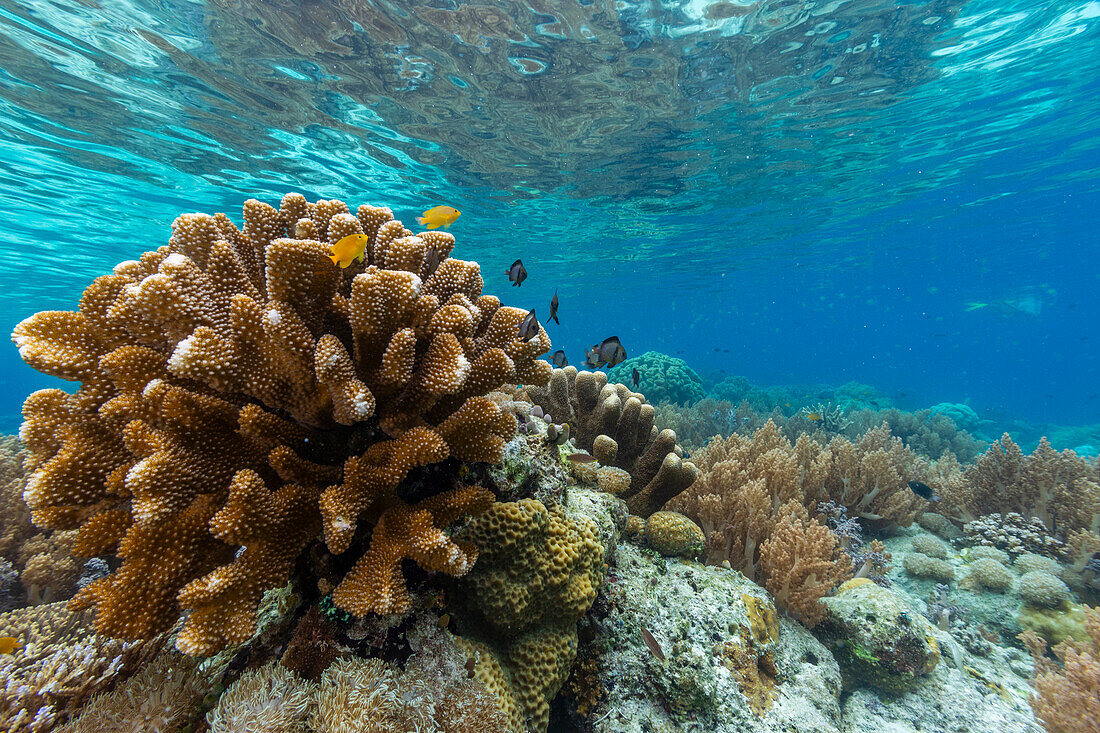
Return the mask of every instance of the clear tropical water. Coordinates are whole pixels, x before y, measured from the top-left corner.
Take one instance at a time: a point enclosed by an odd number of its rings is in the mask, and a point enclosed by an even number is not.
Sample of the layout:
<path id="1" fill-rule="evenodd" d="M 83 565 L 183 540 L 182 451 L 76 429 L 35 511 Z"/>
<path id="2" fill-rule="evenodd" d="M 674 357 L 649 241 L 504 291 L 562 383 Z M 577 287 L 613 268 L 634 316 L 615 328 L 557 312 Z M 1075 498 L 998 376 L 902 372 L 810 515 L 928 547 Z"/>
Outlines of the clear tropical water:
<path id="1" fill-rule="evenodd" d="M 225 211 L 236 219 L 248 196 L 275 202 L 286 191 L 390 206 L 406 222 L 433 204 L 452 204 L 464 213 L 454 227 L 462 257 L 480 261 L 491 291 L 511 305 L 545 310 L 556 288 L 562 326 L 549 326 L 554 343 L 580 364 L 584 346 L 616 333 L 632 355 L 653 349 L 683 357 L 699 371 L 742 374 L 762 384 L 861 381 L 886 392 L 903 408 L 966 400 L 985 417 L 1069 424 L 1100 423 L 1100 233 L 1100 4 L 1094 0 L 929 2 L 576 2 L 422 2 L 206 0 L 67 2 L 0 2 L 0 320 L 6 329 L 38 309 L 74 307 L 84 285 L 116 263 L 166 242 L 171 221 L 181 211 Z M 14 429 L 24 394 L 49 382 L 0 349 L 0 428 Z M 522 257 L 531 276 L 521 289 L 508 289 L 505 267 Z"/>

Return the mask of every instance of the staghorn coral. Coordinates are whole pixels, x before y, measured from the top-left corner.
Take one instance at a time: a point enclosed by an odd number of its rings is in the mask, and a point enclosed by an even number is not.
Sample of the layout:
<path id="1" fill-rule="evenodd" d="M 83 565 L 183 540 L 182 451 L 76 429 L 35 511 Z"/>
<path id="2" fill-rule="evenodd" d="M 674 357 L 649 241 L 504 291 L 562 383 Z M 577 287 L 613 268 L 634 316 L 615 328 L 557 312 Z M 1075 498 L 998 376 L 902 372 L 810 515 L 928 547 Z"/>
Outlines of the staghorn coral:
<path id="1" fill-rule="evenodd" d="M 963 481 L 952 482 L 941 488 L 942 505 L 940 510 L 960 522 L 968 522 L 990 513 L 1015 514 L 1040 520 L 1050 535 L 1064 541 L 1072 531 L 1100 529 L 1100 471 L 1097 466 L 1076 455 L 1073 451 L 1055 451 L 1044 437 L 1030 455 L 1025 456 L 1019 446 L 1006 433 L 978 458 L 975 464 L 966 469 Z"/>
<path id="2" fill-rule="evenodd" d="M 633 514 L 645 517 L 660 509 L 667 501 L 691 485 L 697 474 L 695 465 L 681 458 L 683 452 L 676 444 L 676 433 L 670 429 L 658 430 L 654 424 L 655 408 L 645 402 L 645 397 L 620 384 L 610 384 L 603 372 L 577 371 L 573 366 L 553 370 L 547 387 L 527 387 L 526 392 L 531 401 L 547 413 L 569 425 L 577 447 L 590 452 L 603 466 L 614 466 L 628 471 L 632 477 L 629 489 L 621 494 Z"/>
<path id="3" fill-rule="evenodd" d="M 474 559 L 467 550 L 448 541 L 441 527 L 488 502 L 483 491 L 463 487 L 409 506 L 395 492 L 410 470 L 451 457 L 469 461 L 497 461 L 517 422 L 482 395 L 504 383 L 544 384 L 551 368 L 536 358 L 551 347 L 544 330 L 525 343 L 517 338 L 524 312 L 483 294 L 478 264 L 450 258 L 455 239 L 443 231 L 413 235 L 384 208 L 362 206 L 354 216 L 340 200 L 310 202 L 289 193 L 277 209 L 255 200 L 246 201 L 240 229 L 224 215 L 185 214 L 174 222 L 170 244 L 119 265 L 86 289 L 77 312 L 40 312 L 17 325 L 13 337 L 26 363 L 47 374 L 82 383 L 76 394 L 44 389 L 26 399 L 21 435 L 30 453 L 25 497 L 39 526 L 79 530 L 76 553 L 122 557 L 121 568 L 82 589 L 73 603 L 95 608 L 97 629 L 123 638 L 148 638 L 169 628 L 185 608 L 191 611 L 176 643 L 185 652 L 204 655 L 248 636 L 255 625 L 255 608 L 264 590 L 284 583 L 296 558 L 322 527 L 330 551 L 347 552 L 361 523 L 382 531 L 337 590 L 337 598 L 359 613 L 403 611 L 407 604 L 399 564 L 407 554 L 435 570 L 462 573 Z M 331 243 L 353 232 L 369 236 L 363 263 L 340 271 L 327 257 Z M 442 262 L 428 274 L 432 250 Z"/>
<path id="4" fill-rule="evenodd" d="M 1100 609 L 1085 607 L 1085 623 L 1089 638 L 1087 642 L 1065 641 L 1055 646 L 1052 651 L 1057 662 L 1046 657 L 1046 643 L 1030 630 L 1023 632 L 1020 637 L 1032 654 L 1034 665 L 1032 707 L 1036 716 L 1043 724 L 1048 733 L 1082 733 L 1100 731 Z"/>
<path id="5" fill-rule="evenodd" d="M 825 610 L 818 601 L 852 576 L 852 563 L 848 555 L 840 550 L 837 536 L 819 523 L 810 519 L 804 507 L 796 501 L 791 501 L 780 508 L 775 526 L 770 536 L 761 546 L 760 564 L 766 578 L 765 586 L 775 599 L 776 607 L 799 620 L 810 629 L 824 617 Z"/>
<path id="6" fill-rule="evenodd" d="M 85 614 L 70 611 L 63 602 L 17 609 L 0 615 L 0 636 L 10 636 L 21 642 L 22 648 L 12 654 L 0 655 L 0 679 L 4 685 L 0 698 L 0 728 L 11 733 L 41 733 L 54 730 L 98 692 L 133 673 L 154 655 L 164 643 L 163 636 L 147 641 L 129 642 L 109 639 L 95 634 Z"/>

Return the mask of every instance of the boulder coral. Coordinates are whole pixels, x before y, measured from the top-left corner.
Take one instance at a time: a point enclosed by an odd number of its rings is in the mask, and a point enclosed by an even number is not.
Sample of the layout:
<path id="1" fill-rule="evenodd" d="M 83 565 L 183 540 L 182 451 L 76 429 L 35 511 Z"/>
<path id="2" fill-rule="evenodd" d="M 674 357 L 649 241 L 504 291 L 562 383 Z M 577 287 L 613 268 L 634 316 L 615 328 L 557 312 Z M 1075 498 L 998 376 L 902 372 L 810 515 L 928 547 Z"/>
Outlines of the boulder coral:
<path id="1" fill-rule="evenodd" d="M 548 507 L 534 498 L 512 502 L 499 502 L 470 522 L 461 532 L 461 538 L 478 548 L 481 557 L 474 571 L 457 583 L 460 593 L 465 595 L 468 612 L 457 614 L 476 631 L 464 639 L 477 678 L 496 694 L 513 730 L 546 731 L 549 720 L 549 704 L 566 680 L 578 649 L 577 622 L 593 604 L 604 573 L 602 547 L 594 521 L 583 517 L 571 518 L 558 506 Z"/>
<path id="2" fill-rule="evenodd" d="M 86 288 L 77 311 L 40 312 L 17 325 L 13 337 L 25 362 L 46 374 L 81 383 L 73 395 L 53 388 L 31 394 L 24 406 L 21 436 L 29 454 L 25 499 L 38 526 L 80 530 L 74 551 L 84 556 L 115 555 L 122 563 L 109 575 L 85 587 L 73 601 L 78 607 L 95 607 L 97 629 L 108 635 L 132 639 L 156 636 L 189 610 L 176 646 L 189 654 L 208 654 L 250 635 L 262 592 L 285 583 L 298 556 L 321 532 L 331 553 L 346 553 L 358 540 L 360 528 L 374 527 L 369 546 L 335 590 L 336 603 L 355 614 L 398 612 L 409 607 L 400 564 L 409 557 L 428 570 L 461 576 L 477 557 L 473 547 L 454 542 L 444 530 L 455 518 L 485 510 L 494 499 L 484 488 L 457 486 L 410 504 L 396 492 L 411 470 L 448 459 L 495 462 L 516 429 L 516 420 L 484 395 L 504 383 L 546 384 L 551 367 L 537 358 L 551 347 L 545 330 L 522 342 L 517 331 L 525 313 L 483 293 L 478 264 L 451 258 L 455 238 L 446 232 L 412 233 L 385 208 L 361 205 L 355 214 L 340 200 L 311 201 L 289 193 L 277 208 L 253 199 L 245 203 L 241 228 L 224 215 L 184 214 L 174 221 L 169 244 L 120 264 Z M 332 244 L 352 233 L 369 237 L 362 262 L 341 270 L 328 258 Z"/>
<path id="3" fill-rule="evenodd" d="M 631 358 L 612 368 L 607 371 L 608 381 L 627 384 L 632 382 L 633 369 L 637 369 L 639 373 L 639 383 L 637 387 L 654 403 L 666 402 L 689 405 L 705 398 L 706 394 L 701 378 L 684 360 L 656 351 L 649 351 L 637 357 Z"/>

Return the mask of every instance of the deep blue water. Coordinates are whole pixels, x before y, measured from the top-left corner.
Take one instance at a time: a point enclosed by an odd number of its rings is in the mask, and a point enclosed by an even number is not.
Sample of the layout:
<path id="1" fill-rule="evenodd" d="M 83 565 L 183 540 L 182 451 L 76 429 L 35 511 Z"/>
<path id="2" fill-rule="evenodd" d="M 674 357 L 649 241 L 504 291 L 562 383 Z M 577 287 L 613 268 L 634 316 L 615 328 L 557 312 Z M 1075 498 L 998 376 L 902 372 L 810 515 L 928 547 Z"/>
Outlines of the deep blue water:
<path id="1" fill-rule="evenodd" d="M 865 382 L 910 408 L 963 400 L 992 420 L 1081 425 L 1100 422 L 1100 233 L 1100 2 L 750 2 L 484 2 L 264 2 L 245 0 L 81 3 L 0 1 L 0 325 L 7 329 L 37 309 L 74 308 L 83 286 L 117 262 L 165 243 L 173 216 L 184 211 L 226 211 L 239 222 L 242 200 L 253 196 L 275 204 L 284 191 L 390 206 L 409 225 L 420 211 L 442 202 L 461 209 L 456 256 L 481 262 L 487 291 L 544 314 L 555 287 L 563 305 L 550 337 L 580 364 L 584 346 L 616 333 L 632 355 L 654 349 L 682 357 L 699 371 L 742 374 L 761 384 Z M 52 382 L 23 366 L 14 347 L 0 350 L 0 429 L 14 429 L 24 394 Z M 531 276 L 521 289 L 510 289 L 503 270 L 521 256 Z"/>

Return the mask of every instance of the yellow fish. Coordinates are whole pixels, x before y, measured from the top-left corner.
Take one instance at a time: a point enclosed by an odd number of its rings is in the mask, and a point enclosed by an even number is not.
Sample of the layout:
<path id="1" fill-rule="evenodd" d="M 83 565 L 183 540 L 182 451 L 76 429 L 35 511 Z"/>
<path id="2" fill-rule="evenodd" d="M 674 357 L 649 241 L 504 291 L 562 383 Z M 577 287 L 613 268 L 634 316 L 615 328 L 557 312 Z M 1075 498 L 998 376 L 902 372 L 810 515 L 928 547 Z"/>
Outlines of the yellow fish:
<path id="1" fill-rule="evenodd" d="M 366 234 L 351 234 L 341 239 L 332 246 L 333 253 L 329 258 L 341 268 L 347 268 L 354 260 L 362 261 L 369 238 Z"/>
<path id="2" fill-rule="evenodd" d="M 822 420 L 822 415 L 818 412 L 810 412 L 805 415 L 806 419 L 810 421 L 818 421 Z"/>
<path id="3" fill-rule="evenodd" d="M 417 223 L 429 229 L 434 229 L 441 226 L 446 228 L 456 220 L 462 213 L 452 207 L 440 205 L 442 206 L 436 206 L 426 211 L 419 217 L 417 217 Z"/>
<path id="4" fill-rule="evenodd" d="M 23 647 L 22 643 L 16 638 L 8 636 L 0 637 L 0 654 L 11 654 Z"/>

